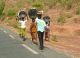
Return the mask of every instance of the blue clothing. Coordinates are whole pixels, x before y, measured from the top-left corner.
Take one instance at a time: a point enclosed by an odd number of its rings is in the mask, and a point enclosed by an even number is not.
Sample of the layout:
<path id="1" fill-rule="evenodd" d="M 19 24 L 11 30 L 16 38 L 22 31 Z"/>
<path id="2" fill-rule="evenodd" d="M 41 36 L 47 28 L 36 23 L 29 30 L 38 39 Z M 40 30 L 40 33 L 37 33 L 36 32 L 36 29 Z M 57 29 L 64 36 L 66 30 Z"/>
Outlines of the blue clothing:
<path id="1" fill-rule="evenodd" d="M 46 25 L 44 21 L 44 20 L 36 18 L 38 19 L 36 19 L 37 25 L 37 31 L 44 32 L 45 31 L 45 27 Z"/>

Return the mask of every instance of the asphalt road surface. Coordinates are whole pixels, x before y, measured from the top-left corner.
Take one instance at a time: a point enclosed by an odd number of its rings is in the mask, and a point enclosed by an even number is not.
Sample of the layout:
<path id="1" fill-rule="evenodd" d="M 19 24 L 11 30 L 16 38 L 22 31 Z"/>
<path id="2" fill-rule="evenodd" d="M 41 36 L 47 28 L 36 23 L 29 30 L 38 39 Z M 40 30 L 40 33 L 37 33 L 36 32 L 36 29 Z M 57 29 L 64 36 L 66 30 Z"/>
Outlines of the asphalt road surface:
<path id="1" fill-rule="evenodd" d="M 19 34 L 16 34 L 13 32 L 2 26 L 0 26 L 0 58 L 72 58 L 68 55 L 64 55 L 66 54 L 59 52 L 54 51 L 56 50 L 50 50 L 49 48 L 45 47 L 45 49 L 43 51 L 39 50 L 38 45 L 33 44 L 31 41 L 32 40 L 27 39 L 24 43 L 19 36 L 17 35 Z"/>

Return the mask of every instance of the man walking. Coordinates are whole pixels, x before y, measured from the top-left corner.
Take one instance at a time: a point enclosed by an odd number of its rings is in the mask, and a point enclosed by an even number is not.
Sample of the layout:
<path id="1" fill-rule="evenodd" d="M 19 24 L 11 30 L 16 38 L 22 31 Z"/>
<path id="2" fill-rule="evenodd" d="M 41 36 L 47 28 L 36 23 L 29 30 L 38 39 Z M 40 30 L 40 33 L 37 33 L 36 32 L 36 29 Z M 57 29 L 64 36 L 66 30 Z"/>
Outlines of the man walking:
<path id="1" fill-rule="evenodd" d="M 37 27 L 38 35 L 40 46 L 40 50 L 43 50 L 44 46 L 44 44 L 43 40 L 45 28 L 46 24 L 45 24 L 44 20 L 41 19 L 42 15 L 42 13 L 40 11 L 37 15 L 36 21 L 37 23 Z"/>

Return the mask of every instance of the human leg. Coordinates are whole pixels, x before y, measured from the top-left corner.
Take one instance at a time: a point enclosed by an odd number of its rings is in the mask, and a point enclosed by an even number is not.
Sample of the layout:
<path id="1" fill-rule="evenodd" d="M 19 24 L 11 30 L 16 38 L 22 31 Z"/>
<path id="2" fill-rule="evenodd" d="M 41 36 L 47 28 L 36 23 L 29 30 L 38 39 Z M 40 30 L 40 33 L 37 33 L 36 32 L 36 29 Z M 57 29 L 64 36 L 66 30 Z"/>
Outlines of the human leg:
<path id="1" fill-rule="evenodd" d="M 44 32 L 40 32 L 39 30 L 38 35 L 40 46 L 40 50 L 43 50 L 44 46 L 43 45 L 43 36 Z"/>

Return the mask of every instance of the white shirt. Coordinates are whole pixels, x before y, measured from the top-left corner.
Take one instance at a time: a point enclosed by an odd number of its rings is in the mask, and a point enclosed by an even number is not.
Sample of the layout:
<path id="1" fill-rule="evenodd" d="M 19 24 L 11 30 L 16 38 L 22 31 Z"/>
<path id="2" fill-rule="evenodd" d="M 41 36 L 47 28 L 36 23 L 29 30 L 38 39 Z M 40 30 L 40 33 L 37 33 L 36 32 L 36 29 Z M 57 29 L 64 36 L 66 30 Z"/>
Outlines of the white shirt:
<path id="1" fill-rule="evenodd" d="M 21 21 L 23 20 L 19 20 L 20 28 L 26 28 L 26 24 L 27 20 Z"/>
<path id="2" fill-rule="evenodd" d="M 44 20 L 36 18 L 37 26 L 37 31 L 45 32 L 43 31 L 45 31 L 45 27 L 46 25 L 44 21 Z"/>

